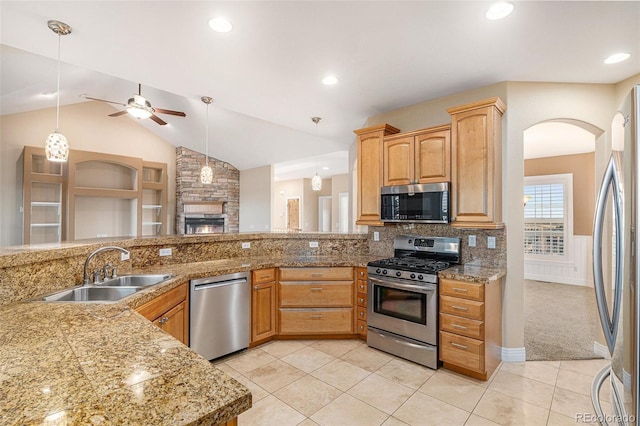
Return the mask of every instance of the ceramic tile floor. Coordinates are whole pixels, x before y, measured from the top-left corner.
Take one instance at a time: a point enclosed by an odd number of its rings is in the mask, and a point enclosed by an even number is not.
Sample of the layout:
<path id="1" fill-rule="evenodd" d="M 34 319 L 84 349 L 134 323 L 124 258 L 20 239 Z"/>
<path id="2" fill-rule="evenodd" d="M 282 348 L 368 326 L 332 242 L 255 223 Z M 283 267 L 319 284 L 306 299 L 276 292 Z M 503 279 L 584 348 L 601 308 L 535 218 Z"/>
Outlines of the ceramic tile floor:
<path id="1" fill-rule="evenodd" d="M 301 341 L 276 341 L 218 360 L 215 365 L 248 387 L 253 393 L 253 408 L 239 416 L 240 426 L 259 425 L 325 425 L 329 426 L 344 425 L 466 425 L 470 426 L 501 425 L 557 425 L 590 424 L 576 418 L 577 413 L 593 413 L 590 395 L 591 379 L 606 361 L 602 360 L 504 363 L 487 383 L 469 378 L 441 368 L 435 371 L 371 348 L 359 340 L 305 340 Z M 605 405 L 605 412 L 610 412 L 611 406 Z"/>

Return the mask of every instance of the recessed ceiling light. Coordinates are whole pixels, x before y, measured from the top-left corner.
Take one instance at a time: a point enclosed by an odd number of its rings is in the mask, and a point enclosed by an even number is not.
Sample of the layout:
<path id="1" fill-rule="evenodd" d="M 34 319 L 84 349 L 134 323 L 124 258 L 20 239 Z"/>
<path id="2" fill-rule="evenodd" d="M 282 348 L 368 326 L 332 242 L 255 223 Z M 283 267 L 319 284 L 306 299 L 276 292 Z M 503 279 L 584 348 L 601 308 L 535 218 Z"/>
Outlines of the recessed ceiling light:
<path id="1" fill-rule="evenodd" d="M 322 170 L 326 170 L 324 171 L 331 169 L 327 166 L 323 166 L 322 169 Z"/>
<path id="2" fill-rule="evenodd" d="M 49 98 L 52 97 L 53 97 L 58 93 L 55 91 L 46 91 L 41 93 L 41 96 Z"/>
<path id="3" fill-rule="evenodd" d="M 329 76 L 325 76 L 327 77 L 323 78 L 322 83 L 326 85 L 335 85 L 338 81 L 338 80 L 335 76 L 331 75 Z"/>
<path id="4" fill-rule="evenodd" d="M 629 53 L 617 53 L 610 56 L 604 60 L 605 65 L 606 64 L 613 64 L 621 62 L 627 59 L 631 56 Z"/>
<path id="5" fill-rule="evenodd" d="M 232 25 L 226 18 L 222 17 L 216 17 L 218 18 L 213 18 L 209 20 L 209 25 L 214 31 L 219 32 L 225 33 L 231 31 L 232 29 Z"/>
<path id="6" fill-rule="evenodd" d="M 494 3 L 490 6 L 485 15 L 487 19 L 492 20 L 498 20 L 503 18 L 511 14 L 515 6 L 511 3 L 503 1 Z"/>

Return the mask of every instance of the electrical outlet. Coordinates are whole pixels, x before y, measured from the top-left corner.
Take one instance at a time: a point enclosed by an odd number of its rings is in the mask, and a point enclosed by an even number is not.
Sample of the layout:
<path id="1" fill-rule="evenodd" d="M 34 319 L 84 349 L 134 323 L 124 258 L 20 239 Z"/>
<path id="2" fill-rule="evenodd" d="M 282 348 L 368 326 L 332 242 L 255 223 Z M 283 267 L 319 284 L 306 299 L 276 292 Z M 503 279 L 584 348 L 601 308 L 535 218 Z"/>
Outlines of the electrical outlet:
<path id="1" fill-rule="evenodd" d="M 312 248 L 318 248 L 318 242 L 316 241 L 312 241 L 310 242 L 309 243 L 309 247 Z"/>
<path id="2" fill-rule="evenodd" d="M 491 249 L 495 249 L 496 247 L 496 237 L 490 236 L 487 239 L 487 248 Z"/>
<path id="3" fill-rule="evenodd" d="M 249 242 L 242 242 L 241 247 L 242 245 L 242 249 L 249 249 L 251 247 L 251 243 Z"/>
<path id="4" fill-rule="evenodd" d="M 379 233 L 378 231 L 374 231 L 373 233 L 373 237 L 374 241 L 378 241 L 380 240 Z"/>
<path id="5" fill-rule="evenodd" d="M 469 235 L 468 238 L 468 246 L 471 247 L 475 247 L 476 245 L 476 235 Z"/>
<path id="6" fill-rule="evenodd" d="M 159 249 L 159 256 L 171 256 L 172 254 L 172 248 L 161 248 L 163 249 Z"/>
<path id="7" fill-rule="evenodd" d="M 130 259 L 130 254 L 128 253 L 120 253 L 120 257 L 121 261 L 125 261 Z"/>

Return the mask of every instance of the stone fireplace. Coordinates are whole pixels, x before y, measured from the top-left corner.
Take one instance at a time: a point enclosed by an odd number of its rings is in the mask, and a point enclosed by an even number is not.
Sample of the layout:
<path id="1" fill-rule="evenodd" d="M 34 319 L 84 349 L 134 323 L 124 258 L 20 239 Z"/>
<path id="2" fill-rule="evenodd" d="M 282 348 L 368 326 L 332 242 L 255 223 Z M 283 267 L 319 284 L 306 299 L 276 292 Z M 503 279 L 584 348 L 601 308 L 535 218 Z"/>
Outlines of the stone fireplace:
<path id="1" fill-rule="evenodd" d="M 239 170 L 228 163 L 209 157 L 208 161 L 214 172 L 213 184 L 202 184 L 199 178 L 200 170 L 205 163 L 205 155 L 183 147 L 177 147 L 176 152 L 176 233 L 185 235 L 186 227 L 186 216 L 195 219 L 200 216 L 218 220 L 210 223 L 211 228 L 206 228 L 218 232 L 239 232 Z"/>

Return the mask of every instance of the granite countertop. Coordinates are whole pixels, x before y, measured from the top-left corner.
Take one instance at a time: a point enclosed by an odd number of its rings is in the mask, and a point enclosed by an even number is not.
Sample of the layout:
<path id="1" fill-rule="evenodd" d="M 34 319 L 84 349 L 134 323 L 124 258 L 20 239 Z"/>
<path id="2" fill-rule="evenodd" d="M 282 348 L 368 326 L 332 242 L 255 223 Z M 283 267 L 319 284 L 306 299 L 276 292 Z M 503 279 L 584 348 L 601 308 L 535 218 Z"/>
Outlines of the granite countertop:
<path id="1" fill-rule="evenodd" d="M 273 267 L 364 266 L 375 256 L 338 256 L 282 257 L 264 256 L 158 266 L 138 269 L 133 273 L 171 273 L 172 279 L 140 291 L 116 303 L 108 304 L 18 302 L 0 307 L 0 390 L 0 419 L 9 424 L 39 424 L 46 423 L 75 425 L 98 424 L 211 425 L 228 421 L 251 407 L 251 394 L 247 388 L 213 366 L 207 361 L 141 316 L 133 309 L 192 278 Z"/>
<path id="2" fill-rule="evenodd" d="M 499 279 L 506 275 L 506 270 L 499 268 L 492 268 L 474 265 L 466 264 L 464 265 L 458 265 L 439 272 L 439 276 L 440 278 L 471 282 L 488 284 Z"/>

